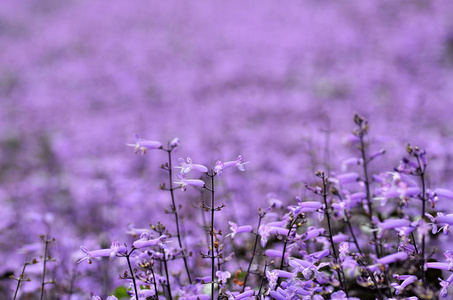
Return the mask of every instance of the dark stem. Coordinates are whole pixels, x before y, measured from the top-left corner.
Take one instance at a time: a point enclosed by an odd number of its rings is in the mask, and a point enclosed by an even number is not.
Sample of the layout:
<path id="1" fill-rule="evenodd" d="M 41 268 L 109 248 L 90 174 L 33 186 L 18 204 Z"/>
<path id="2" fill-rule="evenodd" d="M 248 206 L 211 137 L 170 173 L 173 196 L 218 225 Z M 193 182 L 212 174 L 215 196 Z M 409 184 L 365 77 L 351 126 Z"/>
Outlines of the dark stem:
<path id="1" fill-rule="evenodd" d="M 368 172 L 368 162 L 366 156 L 364 137 L 364 133 L 361 128 L 361 130 L 359 134 L 360 144 L 360 148 L 363 164 L 363 171 L 365 179 L 364 184 L 365 182 L 366 192 L 366 198 L 369 211 L 369 219 L 371 224 L 373 235 L 376 254 L 377 254 L 378 258 L 381 258 L 382 254 L 382 250 L 380 247 L 380 243 L 378 243 L 378 241 L 377 232 L 373 229 L 375 229 L 375 225 L 372 221 L 373 211 L 370 188 Z"/>
<path id="2" fill-rule="evenodd" d="M 353 237 L 354 243 L 355 244 L 358 251 L 363 258 L 364 256 L 364 255 L 359 245 L 352 227 L 350 220 L 349 213 L 345 211 L 346 221 L 347 224 L 352 237 Z"/>
<path id="3" fill-rule="evenodd" d="M 259 289 L 257 297 L 258 300 L 258 297 L 261 293 L 261 291 L 264 281 L 266 277 L 266 275 L 267 265 L 268 267 L 267 262 L 266 260 L 264 269 L 263 274 L 263 276 L 261 280 Z"/>
<path id="4" fill-rule="evenodd" d="M 348 290 L 345 276 L 343 272 L 335 246 L 333 239 L 331 223 L 328 203 L 327 200 L 327 179 L 324 175 L 324 172 L 321 176 L 323 183 L 323 194 L 322 194 L 325 206 L 325 212 L 327 220 L 329 232 L 328 235 L 331 245 L 334 257 L 334 263 L 339 265 L 338 269 L 336 270 L 339 278 L 339 280 L 347 297 L 349 297 L 348 294 Z"/>
<path id="5" fill-rule="evenodd" d="M 215 203 L 215 190 L 214 173 L 213 171 L 211 175 L 209 175 L 211 178 L 211 226 L 210 230 L 211 240 L 211 289 L 211 299 L 214 300 L 214 289 L 215 269 L 215 265 L 214 244 L 214 215 L 215 209 L 214 211 Z"/>
<path id="6" fill-rule="evenodd" d="M 366 270 L 369 276 L 373 282 L 377 290 L 379 295 L 379 299 L 384 300 L 384 298 L 379 287 L 377 282 L 373 274 L 369 269 L 364 260 L 363 255 L 359 260 L 361 264 Z"/>
<path id="7" fill-rule="evenodd" d="M 15 300 L 17 296 L 17 295 L 20 285 L 21 282 L 24 277 L 25 267 L 26 269 L 27 263 L 27 257 L 26 257 L 24 265 L 20 276 L 19 277 L 19 278 L 15 292 L 13 300 Z"/>
<path id="8" fill-rule="evenodd" d="M 380 241 L 377 236 L 377 232 L 375 230 L 375 225 L 372 220 L 373 214 L 373 205 L 371 197 L 370 186 L 368 171 L 368 163 L 369 161 L 366 156 L 366 152 L 364 138 L 365 132 L 363 128 L 361 127 L 359 132 L 360 148 L 361 155 L 363 163 L 363 171 L 365 179 L 364 183 L 366 188 L 366 198 L 369 211 L 369 218 L 372 230 L 376 254 L 379 259 L 383 256 L 383 250 L 382 245 Z M 392 295 L 392 291 L 387 274 L 387 270 L 384 270 L 384 275 L 385 281 L 389 291 L 390 295 Z"/>
<path id="9" fill-rule="evenodd" d="M 201 212 L 202 212 L 202 215 L 203 229 L 207 231 L 209 228 L 207 224 L 205 213 L 205 209 L 202 208 Z M 202 207 L 205 205 L 204 196 L 202 189 L 201 192 Z M 207 247 L 209 247 L 210 241 L 209 235 L 206 235 L 206 243 Z"/>
<path id="10" fill-rule="evenodd" d="M 165 271 L 167 283 L 167 287 L 169 295 L 170 300 L 172 300 L 171 290 L 170 285 L 169 275 L 167 263 L 166 255 L 164 250 L 162 250 L 164 266 L 165 267 Z"/>
<path id="11" fill-rule="evenodd" d="M 426 186 L 425 177 L 426 165 L 421 166 L 423 165 L 422 164 L 418 155 L 416 156 L 420 171 L 420 177 L 422 185 L 422 193 L 421 197 L 422 203 L 422 209 L 421 220 L 424 220 L 425 216 L 426 208 Z M 422 251 L 421 262 L 422 280 L 424 288 L 426 289 L 426 276 L 424 267 L 425 263 L 425 234 L 423 234 L 422 237 Z M 415 244 L 415 239 L 414 242 Z"/>
<path id="12" fill-rule="evenodd" d="M 46 235 L 45 238 L 45 248 L 43 266 L 43 270 L 41 288 L 41 292 L 40 299 L 42 300 L 44 295 L 45 278 L 46 268 L 47 256 L 49 240 L 48 239 L 48 235 Z"/>
<path id="13" fill-rule="evenodd" d="M 133 283 L 134 290 L 136 298 L 138 299 L 139 297 L 138 293 L 137 288 L 135 277 L 135 275 L 130 262 L 130 256 L 133 252 L 135 249 L 134 247 L 130 253 L 126 255 L 128 265 L 131 275 Z"/>
<path id="14" fill-rule="evenodd" d="M 171 153 L 173 149 L 169 145 L 169 150 L 166 150 L 168 154 L 168 167 L 169 179 L 170 183 L 169 185 L 170 189 L 169 189 L 171 196 L 173 211 L 175 215 L 175 218 L 177 234 L 179 247 L 181 248 L 183 252 L 182 254 L 186 271 L 190 285 L 192 282 L 189 270 L 185 249 L 183 249 L 183 245 L 181 239 L 178 210 L 175 203 L 174 191 L 172 177 L 172 160 Z"/>
<path id="15" fill-rule="evenodd" d="M 153 284 L 154 286 L 156 299 L 159 299 L 158 293 L 158 289 L 157 287 L 155 274 L 152 266 L 151 269 L 151 270 L 153 278 Z"/>
<path id="16" fill-rule="evenodd" d="M 244 280 L 242 291 L 242 294 L 245 290 L 246 284 L 248 277 L 250 273 L 251 266 L 253 262 L 256 252 L 256 250 L 259 238 L 259 234 L 257 233 L 256 233 L 254 246 L 251 259 L 248 266 L 246 274 Z M 257 230 L 259 229 L 263 217 L 264 216 L 260 214 L 259 219 Z"/>

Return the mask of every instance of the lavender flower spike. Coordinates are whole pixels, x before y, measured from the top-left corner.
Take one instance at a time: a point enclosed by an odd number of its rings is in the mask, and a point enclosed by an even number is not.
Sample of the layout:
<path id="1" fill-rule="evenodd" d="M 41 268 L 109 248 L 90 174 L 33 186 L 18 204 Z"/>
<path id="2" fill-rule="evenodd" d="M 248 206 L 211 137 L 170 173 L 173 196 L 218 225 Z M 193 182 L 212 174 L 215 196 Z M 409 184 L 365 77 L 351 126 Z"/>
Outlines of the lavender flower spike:
<path id="1" fill-rule="evenodd" d="M 87 256 L 81 259 L 76 263 L 79 263 L 85 260 L 90 264 L 92 263 L 92 258 L 99 257 L 109 257 L 111 261 L 115 259 L 117 254 L 120 253 L 126 253 L 126 249 L 127 250 L 125 246 L 120 246 L 118 241 L 113 241 L 110 249 L 104 249 L 89 251 L 84 247 L 82 245 L 81 249 L 86 255 Z"/>
<path id="2" fill-rule="evenodd" d="M 136 143 L 134 144 L 125 144 L 128 146 L 134 147 L 134 153 L 138 153 L 140 151 L 143 153 L 141 154 L 146 154 L 147 149 L 158 149 L 162 147 L 162 145 L 160 142 L 156 141 L 146 140 L 142 138 L 140 138 L 136 133 L 135 135 L 136 139 Z"/>

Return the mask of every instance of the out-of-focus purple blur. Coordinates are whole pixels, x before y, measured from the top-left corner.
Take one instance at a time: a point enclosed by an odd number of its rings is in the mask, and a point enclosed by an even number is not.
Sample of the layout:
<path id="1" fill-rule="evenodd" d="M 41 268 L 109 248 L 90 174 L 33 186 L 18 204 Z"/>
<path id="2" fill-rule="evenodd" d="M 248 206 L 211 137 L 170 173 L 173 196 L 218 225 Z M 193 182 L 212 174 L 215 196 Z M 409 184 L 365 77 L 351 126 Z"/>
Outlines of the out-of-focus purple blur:
<path id="1" fill-rule="evenodd" d="M 293 196 L 305 194 L 304 183 L 312 181 L 316 170 L 339 171 L 343 160 L 355 155 L 355 149 L 348 144 L 354 111 L 366 116 L 370 124 L 371 150 L 386 149 L 385 156 L 371 171 L 392 170 L 404 153 L 404 145 L 409 142 L 427 149 L 429 164 L 429 184 L 452 189 L 453 180 L 453 1 L 294 1 L 283 3 L 264 1 L 193 2 L 161 1 L 27 1 L 3 1 L 0 5 L 0 238 L 0 275 L 4 277 L 21 269 L 25 250 L 31 258 L 40 256 L 42 248 L 29 246 L 40 242 L 36 235 L 49 233 L 58 240 L 52 251 L 58 262 L 49 265 L 49 273 L 68 286 L 76 270 L 86 275 L 78 277 L 75 288 L 80 294 L 98 291 L 106 296 L 117 284 L 117 273 L 104 264 L 99 268 L 73 264 L 81 255 L 79 245 L 95 248 L 114 240 L 131 241 L 125 233 L 130 222 L 141 228 L 168 218 L 162 212 L 170 203 L 169 194 L 156 188 L 168 179 L 159 166 L 168 159 L 163 151 L 148 151 L 146 156 L 134 155 L 127 143 L 135 143 L 134 134 L 164 143 L 179 136 L 181 144 L 173 159 L 190 156 L 194 162 L 213 168 L 217 160 L 235 160 L 239 154 L 248 162 L 247 172 L 232 172 L 222 177 L 223 201 L 227 206 L 218 217 L 227 231 L 229 220 L 257 220 L 256 207 L 268 205 L 266 195 L 273 192 L 287 204 Z M 189 227 L 190 215 L 199 215 L 196 205 L 200 194 L 190 189 L 185 195 L 176 190 L 177 201 L 183 205 L 188 235 L 201 230 Z M 0 278 L 0 297 L 10 297 L 13 282 Z M 37 283 L 23 283 L 21 290 L 37 290 Z M 102 280 L 90 280 L 89 272 L 105 274 Z M 41 265 L 29 266 L 39 279 Z"/>

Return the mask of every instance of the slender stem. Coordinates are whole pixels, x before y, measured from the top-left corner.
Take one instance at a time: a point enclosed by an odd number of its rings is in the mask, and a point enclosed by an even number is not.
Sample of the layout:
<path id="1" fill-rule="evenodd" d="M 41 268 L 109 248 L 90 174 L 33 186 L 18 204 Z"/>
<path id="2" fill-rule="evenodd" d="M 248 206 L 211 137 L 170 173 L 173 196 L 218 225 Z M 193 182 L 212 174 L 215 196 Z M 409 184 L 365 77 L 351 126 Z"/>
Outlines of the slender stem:
<path id="1" fill-rule="evenodd" d="M 379 259 L 382 255 L 382 249 L 380 249 L 380 243 L 378 243 L 378 241 L 377 232 L 373 229 L 375 229 L 375 225 L 372 221 L 373 211 L 370 188 L 368 170 L 368 163 L 366 155 L 364 137 L 364 133 L 362 129 L 361 130 L 359 134 L 360 146 L 360 150 L 363 163 L 363 171 L 365 179 L 364 184 L 365 182 L 366 192 L 366 198 L 369 211 L 369 218 L 373 231 L 373 236 L 375 248 L 376 253 Z"/>
<path id="2" fill-rule="evenodd" d="M 131 275 L 133 283 L 134 290 L 136 298 L 138 299 L 139 297 L 138 293 L 137 288 L 135 277 L 135 275 L 130 262 L 130 256 L 135 249 L 131 249 L 133 250 L 128 254 L 126 256 L 128 265 Z"/>
<path id="3" fill-rule="evenodd" d="M 174 215 L 175 215 L 175 220 L 177 233 L 178 243 L 180 248 L 184 250 L 182 254 L 186 271 L 190 285 L 192 282 L 189 270 L 185 249 L 183 249 L 183 245 L 181 239 L 179 220 L 178 210 L 176 206 L 174 194 L 173 182 L 172 177 L 172 159 L 171 155 L 173 148 L 169 148 L 169 150 L 166 150 L 168 154 L 168 162 L 169 184 L 172 203 Z"/>
<path id="4" fill-rule="evenodd" d="M 261 293 L 261 291 L 264 281 L 266 277 L 266 275 L 267 265 L 268 267 L 267 262 L 266 260 L 264 269 L 263 274 L 263 276 L 261 280 L 259 289 L 257 297 L 258 300 L 258 297 Z"/>
<path id="5" fill-rule="evenodd" d="M 293 227 L 297 222 L 299 216 L 295 216 L 293 222 L 290 223 L 290 227 L 285 239 L 284 245 L 282 253 L 281 261 L 280 265 L 279 270 L 282 270 L 284 265 L 284 257 L 285 255 L 288 242 L 288 238 L 293 228 Z M 280 276 L 277 281 L 277 285 L 275 286 L 275 290 L 276 289 L 280 286 L 282 279 Z"/>
<path id="6" fill-rule="evenodd" d="M 211 194 L 211 227 L 210 231 L 211 239 L 211 288 L 211 299 L 213 300 L 214 298 L 214 289 L 215 269 L 215 265 L 214 244 L 214 216 L 215 208 L 214 210 L 215 202 L 215 185 L 214 178 L 215 176 L 213 171 L 211 175 L 209 175 L 211 178 L 211 190 L 210 188 Z"/>
<path id="7" fill-rule="evenodd" d="M 163 260 L 164 264 L 166 277 L 167 283 L 167 287 L 169 295 L 170 300 L 172 300 L 171 290 L 170 285 L 169 275 L 166 256 L 164 249 L 162 252 L 163 256 Z"/>
<path id="8" fill-rule="evenodd" d="M 373 274 L 368 267 L 363 259 L 363 255 L 359 260 L 359 261 L 366 270 L 367 271 L 369 276 L 373 282 L 377 290 L 379 295 L 379 299 L 384 300 L 384 298 L 379 287 L 377 282 Z"/>
<path id="9" fill-rule="evenodd" d="M 48 235 L 46 235 L 45 238 L 45 249 L 43 261 L 43 270 L 41 288 L 41 292 L 40 299 L 42 300 L 44 295 L 45 277 L 46 269 L 47 255 L 49 242 L 48 237 Z"/>
<path id="10" fill-rule="evenodd" d="M 203 229 L 207 231 L 209 228 L 207 224 L 205 213 L 205 209 L 203 208 L 201 209 L 202 215 L 201 214 L 203 225 Z M 201 192 L 202 208 L 205 205 L 204 196 L 202 189 Z M 207 247 L 209 247 L 210 241 L 209 235 L 205 235 L 206 239 L 206 243 Z"/>
<path id="11" fill-rule="evenodd" d="M 346 220 L 351 236 L 352 236 L 357 249 L 361 256 L 359 260 L 363 267 L 365 267 L 377 290 L 379 295 L 379 298 L 382 300 L 384 299 L 380 289 L 376 280 L 374 276 L 369 269 L 364 260 L 364 255 L 360 247 L 354 232 L 350 221 L 350 217 L 348 212 L 345 212 Z M 341 201 L 342 199 L 341 194 L 337 194 Z"/>
<path id="12" fill-rule="evenodd" d="M 248 277 L 250 273 L 251 266 L 253 262 L 256 252 L 256 250 L 259 238 L 260 237 L 258 233 L 256 233 L 254 246 L 251 259 L 248 266 L 246 274 L 244 280 L 242 291 L 242 294 L 245 290 L 245 289 Z M 263 217 L 264 216 L 260 214 L 259 219 L 257 230 L 259 229 Z"/>
<path id="13" fill-rule="evenodd" d="M 368 172 L 368 166 L 369 160 L 367 159 L 365 145 L 364 136 L 366 132 L 361 125 L 360 128 L 359 134 L 360 146 L 360 150 L 363 163 L 363 171 L 365 179 L 364 184 L 365 182 L 366 194 L 366 198 L 369 211 L 369 218 L 372 229 L 373 238 L 377 257 L 380 258 L 384 255 L 382 245 L 380 241 L 377 236 L 377 232 L 375 230 L 375 225 L 372 220 L 373 214 L 373 205 L 371 197 L 370 184 Z M 384 270 L 384 275 L 385 281 L 389 291 L 389 294 L 392 295 L 392 292 L 386 270 Z"/>
<path id="14" fill-rule="evenodd" d="M 422 185 L 422 193 L 421 197 L 422 203 L 422 209 L 421 220 L 424 220 L 425 216 L 426 208 L 426 186 L 425 177 L 426 165 L 422 165 L 422 164 L 418 155 L 416 156 L 420 171 L 420 178 Z M 422 280 L 424 288 L 426 289 L 426 276 L 424 267 L 425 263 L 425 234 L 423 234 L 422 237 L 422 251 L 421 262 Z"/>
<path id="15" fill-rule="evenodd" d="M 20 285 L 21 282 L 24 277 L 25 267 L 26 269 L 27 263 L 27 258 L 26 256 L 23 268 L 20 276 L 19 277 L 19 278 L 15 292 L 13 300 L 15 300 L 16 299 L 17 295 Z"/>
<path id="16" fill-rule="evenodd" d="M 339 264 L 339 269 L 336 270 L 341 284 L 342 285 L 347 297 L 348 297 L 348 290 L 345 276 L 344 275 L 335 246 L 333 239 L 331 223 L 328 203 L 327 200 L 327 180 L 323 172 L 321 176 L 323 183 L 323 194 L 322 194 L 325 206 L 326 215 L 328 226 L 329 231 L 328 236 L 330 241 L 334 256 L 334 262 L 335 264 Z"/>
<path id="17" fill-rule="evenodd" d="M 155 274 L 152 266 L 151 269 L 151 270 L 153 278 L 153 283 L 155 291 L 156 298 L 159 299 L 158 293 L 158 289 L 157 287 Z"/>

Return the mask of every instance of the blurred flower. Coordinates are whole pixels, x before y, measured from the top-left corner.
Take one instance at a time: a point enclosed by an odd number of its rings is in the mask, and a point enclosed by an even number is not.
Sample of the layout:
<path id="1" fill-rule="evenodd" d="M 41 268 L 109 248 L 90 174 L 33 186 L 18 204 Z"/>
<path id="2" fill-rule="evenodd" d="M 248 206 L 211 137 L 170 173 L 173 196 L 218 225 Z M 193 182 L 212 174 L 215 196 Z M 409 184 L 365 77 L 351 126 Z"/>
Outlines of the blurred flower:
<path id="1" fill-rule="evenodd" d="M 193 164 L 191 158 L 189 157 L 187 157 L 187 162 L 183 160 L 185 159 L 179 158 L 178 161 L 180 165 L 175 167 L 181 169 L 180 173 L 185 174 L 189 173 L 192 169 L 194 169 L 203 173 L 204 173 L 208 172 L 208 168 L 200 164 Z"/>
<path id="2" fill-rule="evenodd" d="M 111 259 L 109 260 L 114 260 L 116 257 L 118 253 L 126 253 L 126 247 L 124 246 L 120 246 L 118 241 L 113 241 L 110 249 L 104 249 L 89 251 L 84 247 L 80 247 L 82 251 L 86 254 L 86 257 L 82 258 L 76 263 L 79 263 L 85 260 L 90 264 L 92 263 L 92 258 L 101 257 L 108 257 Z"/>
<path id="3" fill-rule="evenodd" d="M 134 147 L 134 153 L 136 153 L 139 151 L 143 152 L 142 153 L 142 154 L 146 154 L 147 149 L 158 149 L 162 147 L 162 145 L 160 142 L 156 141 L 146 140 L 142 138 L 140 138 L 137 134 L 135 135 L 136 139 L 136 143 L 134 144 L 125 144 L 128 146 Z"/>
<path id="4" fill-rule="evenodd" d="M 197 179 L 186 179 L 186 177 L 184 173 L 179 173 L 178 172 L 177 177 L 181 180 L 173 183 L 178 184 L 181 189 L 182 187 L 182 191 L 185 192 L 187 188 L 187 186 L 194 186 L 202 188 L 205 187 L 205 182 L 201 180 Z"/>

